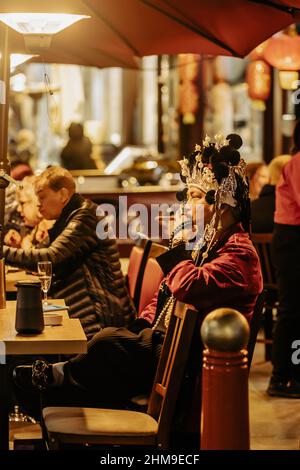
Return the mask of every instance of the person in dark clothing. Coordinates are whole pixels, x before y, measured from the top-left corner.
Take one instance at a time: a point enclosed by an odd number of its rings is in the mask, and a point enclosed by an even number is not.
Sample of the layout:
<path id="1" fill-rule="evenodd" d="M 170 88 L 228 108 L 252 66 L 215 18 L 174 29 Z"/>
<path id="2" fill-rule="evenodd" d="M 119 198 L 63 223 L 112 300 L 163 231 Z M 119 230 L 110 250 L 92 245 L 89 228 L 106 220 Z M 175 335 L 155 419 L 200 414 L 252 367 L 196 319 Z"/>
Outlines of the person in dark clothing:
<path id="1" fill-rule="evenodd" d="M 69 170 L 88 169 L 97 169 L 95 162 L 91 157 L 92 149 L 92 144 L 89 138 L 84 135 L 84 130 L 82 124 L 78 123 L 71 123 L 69 130 L 69 141 L 63 149 L 61 155 L 61 162 L 63 167 Z"/>
<path id="2" fill-rule="evenodd" d="M 55 225 L 48 231 L 50 242 L 47 247 L 22 249 L 4 246 L 4 255 L 8 264 L 36 271 L 38 261 L 51 261 L 53 266 L 53 278 L 50 293 L 54 298 L 63 298 L 69 307 L 69 316 L 80 319 L 86 334 L 89 339 L 102 328 L 108 326 L 126 326 L 135 313 L 125 285 L 125 280 L 122 274 L 116 240 L 112 238 L 101 240 L 97 237 L 96 228 L 100 218 L 96 216 L 96 205 L 75 192 L 75 183 L 70 173 L 65 169 L 58 167 L 51 167 L 43 172 L 36 182 L 36 191 L 39 201 L 41 215 L 48 220 L 56 220 Z"/>
<path id="3" fill-rule="evenodd" d="M 181 161 L 182 175 L 185 179 L 190 212 L 190 225 L 201 227 L 203 221 L 205 228 L 201 238 L 190 248 L 186 230 L 180 222 L 172 234 L 170 250 L 159 256 L 157 260 L 165 276 L 158 292 L 141 314 L 128 328 L 105 328 L 88 343 L 88 352 L 63 363 L 51 365 L 42 360 L 37 361 L 30 367 L 19 367 L 15 369 L 15 384 L 21 388 L 28 378 L 41 390 L 47 391 L 43 394 L 47 404 L 65 404 L 71 406 L 77 399 L 80 404 L 107 407 L 124 406 L 133 395 L 150 392 L 165 333 L 176 300 L 193 304 L 202 314 L 202 318 L 213 309 L 225 305 L 239 310 L 250 322 L 256 300 L 263 287 L 258 256 L 249 238 L 248 201 L 248 187 L 244 171 L 244 164 L 237 149 L 242 144 L 240 138 L 228 136 L 226 140 L 219 137 L 217 142 L 206 142 L 202 154 L 199 149 L 191 155 L 189 169 L 186 158 Z M 223 158 L 223 165 L 217 165 L 210 168 L 208 159 L 214 153 L 217 162 Z M 201 221 L 196 218 L 197 208 L 202 208 Z"/>
<path id="4" fill-rule="evenodd" d="M 280 178 L 283 168 L 287 162 L 291 159 L 291 155 L 281 155 L 276 157 L 270 162 L 269 167 L 270 182 L 263 186 L 258 198 L 251 202 L 251 215 L 252 229 L 253 233 L 273 233 L 274 225 L 275 199 L 275 190 Z"/>
<path id="5" fill-rule="evenodd" d="M 267 165 L 263 162 L 252 162 L 247 164 L 246 170 L 249 183 L 249 193 L 251 201 L 256 199 L 259 195 L 263 186 L 268 182 L 269 178 L 268 169 Z"/>
<path id="6" fill-rule="evenodd" d="M 272 243 L 272 255 L 279 292 L 279 300 L 278 313 L 273 335 L 273 370 L 267 391 L 268 395 L 290 398 L 300 398 L 300 372 L 296 349 L 299 342 L 300 330 L 299 294 L 300 276 L 300 147 L 300 120 L 295 125 L 293 137 L 294 148 L 292 150 L 292 157 L 283 169 L 281 178 L 276 188 L 276 203 L 274 231 Z M 293 359 L 296 351 L 296 360 Z"/>

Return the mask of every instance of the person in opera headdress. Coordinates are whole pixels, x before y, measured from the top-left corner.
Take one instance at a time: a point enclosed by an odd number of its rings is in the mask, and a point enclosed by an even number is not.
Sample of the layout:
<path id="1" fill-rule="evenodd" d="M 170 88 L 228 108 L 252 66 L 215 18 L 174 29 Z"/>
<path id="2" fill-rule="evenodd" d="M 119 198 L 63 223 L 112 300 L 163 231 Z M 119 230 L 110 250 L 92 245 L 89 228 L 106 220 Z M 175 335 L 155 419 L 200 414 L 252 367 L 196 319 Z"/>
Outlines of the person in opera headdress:
<path id="1" fill-rule="evenodd" d="M 198 146 L 189 158 L 181 161 L 181 174 L 186 186 L 181 199 L 185 197 L 191 217 L 178 224 L 171 237 L 169 250 L 156 259 L 165 275 L 158 293 L 137 319 L 127 328 L 105 328 L 89 341 L 87 354 L 75 357 L 66 362 L 52 365 L 40 359 L 31 366 L 20 366 L 15 369 L 15 382 L 24 395 L 25 382 L 32 382 L 35 387 L 42 391 L 47 404 L 81 404 L 105 407 L 126 406 L 130 397 L 150 392 L 170 314 L 177 299 L 195 306 L 201 313 L 203 318 L 211 311 L 219 307 L 237 308 L 251 323 L 252 312 L 258 296 L 262 289 L 262 280 L 259 259 L 249 237 L 249 208 L 248 185 L 245 173 L 245 163 L 240 157 L 238 149 L 243 143 L 238 135 L 230 135 L 225 138 L 218 134 L 214 139 L 206 137 L 202 147 Z M 195 220 L 199 206 L 203 219 Z M 196 232 L 204 225 L 203 233 Z"/>

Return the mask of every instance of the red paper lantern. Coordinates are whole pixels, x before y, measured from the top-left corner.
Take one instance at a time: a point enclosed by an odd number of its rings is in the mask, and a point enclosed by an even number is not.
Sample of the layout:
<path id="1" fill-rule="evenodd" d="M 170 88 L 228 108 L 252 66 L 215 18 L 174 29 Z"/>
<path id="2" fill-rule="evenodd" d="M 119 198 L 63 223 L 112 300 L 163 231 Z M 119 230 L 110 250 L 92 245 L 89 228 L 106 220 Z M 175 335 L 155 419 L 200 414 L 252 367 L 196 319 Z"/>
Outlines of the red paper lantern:
<path id="1" fill-rule="evenodd" d="M 198 75 L 199 57 L 199 55 L 193 54 L 179 54 L 178 57 L 178 63 L 179 77 L 180 81 L 186 81 L 184 80 L 192 81 L 196 79 Z"/>
<path id="2" fill-rule="evenodd" d="M 257 100 L 266 101 L 270 94 L 271 80 L 270 67 L 267 63 L 262 60 L 258 60 L 249 64 L 247 71 L 248 93 L 249 97 L 253 100 Z"/>
<path id="3" fill-rule="evenodd" d="M 257 46 L 257 47 L 250 52 L 248 56 L 250 60 L 254 61 L 257 60 L 263 59 L 264 55 L 265 48 L 266 48 L 269 42 L 269 40 L 267 40 L 265 41 Z"/>
<path id="4" fill-rule="evenodd" d="M 196 85 L 192 82 L 185 81 L 181 84 L 179 89 L 180 93 L 179 100 L 179 104 L 180 112 L 184 115 L 189 113 L 194 114 L 197 112 L 198 106 L 198 102 L 199 98 L 197 89 Z"/>
<path id="5" fill-rule="evenodd" d="M 264 52 L 264 59 L 271 65 L 283 71 L 298 71 L 300 68 L 300 36 L 296 35 L 292 36 L 285 34 L 281 34 L 273 37 L 269 40 Z"/>
<path id="6" fill-rule="evenodd" d="M 279 69 L 279 79 L 281 87 L 288 90 L 296 89 L 298 86 L 298 71 L 300 68 L 300 36 L 296 35 L 287 35 L 282 33 L 270 39 L 267 46 L 264 51 L 264 59 L 273 66 Z"/>
<path id="7" fill-rule="evenodd" d="M 195 82 L 198 76 L 198 72 L 199 56 L 192 54 L 180 54 L 178 57 L 179 77 L 180 81 L 179 90 L 179 111 L 183 116 L 183 124 L 195 124 L 195 115 L 198 109 L 199 100 L 199 96 L 197 86 Z"/>

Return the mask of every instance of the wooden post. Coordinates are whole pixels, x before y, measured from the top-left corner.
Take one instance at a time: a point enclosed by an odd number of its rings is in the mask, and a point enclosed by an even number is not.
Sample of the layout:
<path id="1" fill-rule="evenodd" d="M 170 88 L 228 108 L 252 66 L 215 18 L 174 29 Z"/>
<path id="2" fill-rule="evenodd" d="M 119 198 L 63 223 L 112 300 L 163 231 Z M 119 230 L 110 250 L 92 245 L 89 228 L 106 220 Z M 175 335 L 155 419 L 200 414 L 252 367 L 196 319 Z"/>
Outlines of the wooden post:
<path id="1" fill-rule="evenodd" d="M 230 309 L 217 309 L 208 315 L 203 322 L 201 329 L 202 340 L 206 348 L 203 354 L 202 385 L 201 440 L 201 450 L 250 450 L 249 426 L 248 383 L 248 368 L 247 351 L 244 349 L 248 342 L 249 334 L 249 327 L 245 318 L 237 311 Z"/>

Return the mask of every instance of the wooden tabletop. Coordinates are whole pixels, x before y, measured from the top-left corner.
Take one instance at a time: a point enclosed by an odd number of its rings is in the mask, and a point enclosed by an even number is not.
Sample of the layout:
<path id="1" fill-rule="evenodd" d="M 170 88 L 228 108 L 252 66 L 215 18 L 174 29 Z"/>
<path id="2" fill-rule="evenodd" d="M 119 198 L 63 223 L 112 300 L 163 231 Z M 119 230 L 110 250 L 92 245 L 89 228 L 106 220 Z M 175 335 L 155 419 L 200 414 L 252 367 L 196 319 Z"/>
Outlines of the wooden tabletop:
<path id="1" fill-rule="evenodd" d="M 0 358 L 4 355 L 19 355 L 28 354 L 32 355 L 47 354 L 70 354 L 85 353 L 87 350 L 87 339 L 80 322 L 79 319 L 70 319 L 67 310 L 63 311 L 63 323 L 59 326 L 45 326 L 44 330 L 41 334 L 31 335 L 21 335 L 16 332 L 15 327 L 16 301 L 6 301 L 6 309 L 0 309 Z M 64 305 L 64 301 L 55 299 L 55 304 L 59 303 Z"/>
<path id="2" fill-rule="evenodd" d="M 5 276 L 6 280 L 6 292 L 16 292 L 17 290 L 16 286 L 14 285 L 19 281 L 23 281 L 23 280 L 27 281 L 32 280 L 38 280 L 38 277 L 31 274 L 26 273 L 25 270 L 19 270 L 11 272 L 10 270 L 7 272 Z"/>
<path id="3" fill-rule="evenodd" d="M 32 274 L 28 274 L 25 270 L 21 270 L 13 271 L 13 272 L 9 270 L 6 274 L 6 292 L 16 292 L 17 288 L 15 284 L 19 281 L 23 281 L 23 280 L 27 281 L 32 280 L 38 280 L 38 277 Z M 129 260 L 128 258 L 120 258 L 121 265 L 122 271 L 124 275 L 128 273 L 127 272 Z"/>

